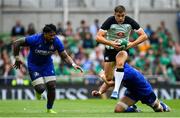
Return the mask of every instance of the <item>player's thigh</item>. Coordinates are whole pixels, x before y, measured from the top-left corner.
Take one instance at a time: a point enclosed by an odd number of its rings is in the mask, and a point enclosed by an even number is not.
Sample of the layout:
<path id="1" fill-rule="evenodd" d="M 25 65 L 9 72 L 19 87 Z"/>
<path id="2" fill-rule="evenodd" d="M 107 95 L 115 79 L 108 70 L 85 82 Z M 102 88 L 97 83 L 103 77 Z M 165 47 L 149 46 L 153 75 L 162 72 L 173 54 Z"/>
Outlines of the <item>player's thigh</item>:
<path id="1" fill-rule="evenodd" d="M 43 76 L 46 84 L 53 81 L 55 82 L 56 80 L 55 71 L 53 65 L 50 65 L 46 67 L 46 68 L 42 73 Z"/>
<path id="2" fill-rule="evenodd" d="M 44 84 L 44 80 L 41 72 L 35 70 L 29 69 L 29 73 L 32 83 L 33 86 L 35 87 L 35 86 Z"/>
<path id="3" fill-rule="evenodd" d="M 116 56 L 116 65 L 124 65 L 124 64 L 128 57 L 128 55 L 126 51 L 120 51 Z"/>
<path id="4" fill-rule="evenodd" d="M 115 108 L 115 112 L 123 112 L 130 106 L 134 105 L 137 101 L 135 101 L 129 97 L 125 96 L 123 96 L 118 103 L 117 103 Z"/>
<path id="5" fill-rule="evenodd" d="M 104 62 L 104 68 L 105 76 L 108 81 L 112 80 L 114 76 L 115 62 Z"/>
<path id="6" fill-rule="evenodd" d="M 44 82 L 44 78 L 43 78 L 41 73 L 37 71 L 29 70 L 30 77 L 32 81 L 32 84 L 34 88 L 36 91 L 36 92 L 41 93 L 43 93 L 46 88 Z"/>

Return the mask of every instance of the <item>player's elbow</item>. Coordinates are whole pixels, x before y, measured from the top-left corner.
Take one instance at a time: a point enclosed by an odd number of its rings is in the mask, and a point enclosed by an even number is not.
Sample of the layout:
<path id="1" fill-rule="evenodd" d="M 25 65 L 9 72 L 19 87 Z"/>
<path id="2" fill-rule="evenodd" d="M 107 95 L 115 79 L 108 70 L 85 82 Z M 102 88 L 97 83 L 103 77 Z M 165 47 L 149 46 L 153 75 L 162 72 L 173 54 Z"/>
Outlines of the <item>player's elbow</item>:
<path id="1" fill-rule="evenodd" d="M 18 47 L 18 42 L 17 41 L 13 41 L 12 45 L 14 46 L 12 47 Z"/>
<path id="2" fill-rule="evenodd" d="M 100 40 L 101 36 L 97 35 L 96 36 L 95 38 L 96 42 L 100 42 Z"/>
<path id="3" fill-rule="evenodd" d="M 18 38 L 15 42 L 14 40 L 12 44 L 13 46 L 14 47 L 18 47 L 26 45 L 25 44 L 25 38 L 24 37 L 19 39 Z"/>
<path id="4" fill-rule="evenodd" d="M 145 41 L 146 39 L 147 41 L 148 37 L 145 33 L 143 36 Z"/>

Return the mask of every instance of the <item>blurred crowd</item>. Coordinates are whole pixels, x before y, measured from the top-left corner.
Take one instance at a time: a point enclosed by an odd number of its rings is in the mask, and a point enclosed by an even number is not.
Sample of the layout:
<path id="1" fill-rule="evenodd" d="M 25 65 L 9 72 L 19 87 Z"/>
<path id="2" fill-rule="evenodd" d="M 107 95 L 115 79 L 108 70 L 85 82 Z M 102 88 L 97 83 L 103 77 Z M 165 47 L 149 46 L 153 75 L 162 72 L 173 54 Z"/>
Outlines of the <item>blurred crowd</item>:
<path id="1" fill-rule="evenodd" d="M 77 29 L 73 29 L 73 24 L 69 20 L 66 24 L 67 27 L 63 28 L 61 22 L 57 23 L 57 33 L 60 38 L 63 42 L 66 50 L 75 61 L 78 64 L 85 70 L 85 74 L 82 74 L 72 68 L 72 66 L 68 65 L 62 61 L 57 52 L 52 56 L 54 63 L 55 70 L 59 83 L 72 83 L 97 84 L 101 81 L 98 78 L 98 74 L 103 67 L 103 57 L 104 45 L 96 43 L 95 38 L 96 34 L 100 27 L 99 19 L 95 19 L 93 24 L 88 24 L 86 20 L 81 20 Z M 178 39 L 174 39 L 171 33 L 166 26 L 165 22 L 162 20 L 154 31 L 149 23 L 144 29 L 149 38 L 150 39 L 137 46 L 139 47 L 129 49 L 129 55 L 128 62 L 133 66 L 139 70 L 152 82 L 160 81 L 161 82 L 165 82 L 173 84 L 180 82 L 180 44 Z M 22 48 L 20 53 L 21 59 L 25 62 L 23 67 L 19 70 L 12 69 L 12 64 L 14 63 L 14 59 L 12 51 L 12 42 L 16 40 L 20 37 L 31 35 L 37 32 L 33 23 L 30 23 L 27 28 L 24 27 L 20 20 L 17 20 L 14 26 L 12 27 L 11 34 L 1 34 L 0 37 L 0 84 L 23 85 L 29 85 L 29 79 L 26 62 L 29 50 L 29 48 Z M 135 32 L 131 32 L 130 41 L 136 40 L 138 36 Z"/>

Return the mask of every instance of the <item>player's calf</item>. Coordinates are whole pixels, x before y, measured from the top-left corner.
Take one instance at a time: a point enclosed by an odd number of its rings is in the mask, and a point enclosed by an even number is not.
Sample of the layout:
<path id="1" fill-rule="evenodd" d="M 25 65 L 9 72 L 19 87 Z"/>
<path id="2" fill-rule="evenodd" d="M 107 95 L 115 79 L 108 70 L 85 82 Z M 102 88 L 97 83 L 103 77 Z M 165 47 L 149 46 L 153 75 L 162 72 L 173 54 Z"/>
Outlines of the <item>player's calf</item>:
<path id="1" fill-rule="evenodd" d="M 55 97 L 55 96 L 56 82 L 54 81 L 48 81 L 50 82 L 46 83 L 47 89 L 47 109 L 52 109 L 54 103 Z"/>
<path id="2" fill-rule="evenodd" d="M 35 86 L 34 85 L 36 99 L 39 100 L 41 99 L 41 95 L 45 90 L 46 89 L 44 84 L 40 84 Z"/>
<path id="3" fill-rule="evenodd" d="M 35 89 L 37 93 L 42 94 L 45 90 L 46 88 L 44 84 L 40 84 L 35 86 L 34 85 L 34 89 Z"/>

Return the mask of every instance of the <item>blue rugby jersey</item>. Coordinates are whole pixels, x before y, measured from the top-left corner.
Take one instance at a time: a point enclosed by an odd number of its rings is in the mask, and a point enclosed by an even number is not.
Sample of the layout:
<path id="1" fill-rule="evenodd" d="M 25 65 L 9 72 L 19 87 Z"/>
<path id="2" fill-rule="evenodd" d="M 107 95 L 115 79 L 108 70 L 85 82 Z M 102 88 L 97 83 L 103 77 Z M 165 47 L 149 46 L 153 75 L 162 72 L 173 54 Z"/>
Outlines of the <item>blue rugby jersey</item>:
<path id="1" fill-rule="evenodd" d="M 60 52 L 64 51 L 64 47 L 62 43 L 58 37 L 56 35 L 53 41 L 53 43 L 48 43 L 45 41 L 42 33 L 38 33 L 40 34 L 35 34 L 31 36 L 26 37 L 25 41 L 26 43 L 30 48 L 30 52 L 28 56 L 28 68 L 37 68 L 39 66 L 43 66 L 47 67 L 48 66 L 52 66 L 53 64 L 51 56 L 56 50 L 59 52 Z"/>

